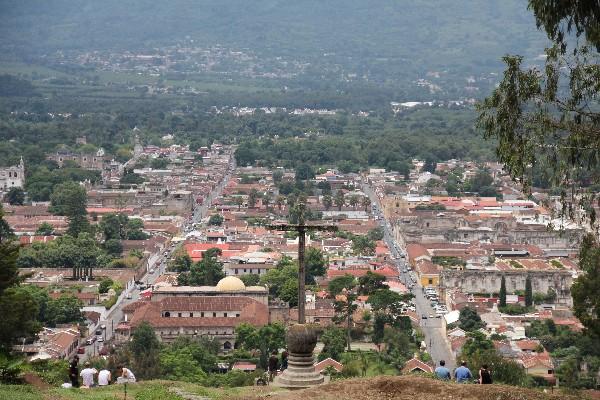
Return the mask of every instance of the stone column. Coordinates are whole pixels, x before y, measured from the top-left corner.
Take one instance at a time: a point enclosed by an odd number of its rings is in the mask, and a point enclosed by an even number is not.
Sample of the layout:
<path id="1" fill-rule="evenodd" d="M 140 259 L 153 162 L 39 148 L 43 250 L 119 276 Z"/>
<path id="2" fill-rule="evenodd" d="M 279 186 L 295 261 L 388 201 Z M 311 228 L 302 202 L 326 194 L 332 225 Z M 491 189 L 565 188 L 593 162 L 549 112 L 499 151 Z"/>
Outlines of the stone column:
<path id="1" fill-rule="evenodd" d="M 286 341 L 289 353 L 288 364 L 288 368 L 280 375 L 275 378 L 276 385 L 290 389 L 300 389 L 322 384 L 325 378 L 314 370 L 314 362 L 313 351 L 317 341 L 317 335 L 315 330 L 307 324 L 298 324 L 290 327 L 286 335 Z"/>

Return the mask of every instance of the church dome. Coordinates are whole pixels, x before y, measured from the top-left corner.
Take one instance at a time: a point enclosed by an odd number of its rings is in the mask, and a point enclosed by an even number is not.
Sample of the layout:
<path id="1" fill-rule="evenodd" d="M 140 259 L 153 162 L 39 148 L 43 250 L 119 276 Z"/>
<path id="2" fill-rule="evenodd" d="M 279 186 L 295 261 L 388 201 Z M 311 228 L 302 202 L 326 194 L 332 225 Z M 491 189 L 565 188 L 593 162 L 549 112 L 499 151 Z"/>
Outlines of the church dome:
<path id="1" fill-rule="evenodd" d="M 216 286 L 216 291 L 245 291 L 246 289 L 245 285 L 242 280 L 236 277 L 232 276 L 227 276 L 219 281 Z"/>

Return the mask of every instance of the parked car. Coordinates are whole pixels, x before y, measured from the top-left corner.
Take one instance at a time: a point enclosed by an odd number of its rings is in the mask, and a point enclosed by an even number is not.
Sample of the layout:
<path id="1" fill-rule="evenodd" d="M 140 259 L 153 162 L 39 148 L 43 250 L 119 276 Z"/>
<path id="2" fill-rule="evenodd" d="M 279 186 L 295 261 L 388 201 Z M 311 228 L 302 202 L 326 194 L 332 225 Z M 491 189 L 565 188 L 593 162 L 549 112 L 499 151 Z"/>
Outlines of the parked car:
<path id="1" fill-rule="evenodd" d="M 79 347 L 77 351 L 77 354 L 85 354 L 86 350 L 85 351 L 85 347 Z"/>
<path id="2" fill-rule="evenodd" d="M 93 344 L 96 340 L 96 336 L 91 336 L 86 339 L 86 344 L 89 345 Z"/>
<path id="3" fill-rule="evenodd" d="M 102 329 L 100 328 L 101 329 L 96 329 L 95 333 L 97 336 L 102 335 Z"/>
<path id="4" fill-rule="evenodd" d="M 104 340 L 102 336 L 98 336 L 97 341 L 100 342 L 104 342 Z"/>

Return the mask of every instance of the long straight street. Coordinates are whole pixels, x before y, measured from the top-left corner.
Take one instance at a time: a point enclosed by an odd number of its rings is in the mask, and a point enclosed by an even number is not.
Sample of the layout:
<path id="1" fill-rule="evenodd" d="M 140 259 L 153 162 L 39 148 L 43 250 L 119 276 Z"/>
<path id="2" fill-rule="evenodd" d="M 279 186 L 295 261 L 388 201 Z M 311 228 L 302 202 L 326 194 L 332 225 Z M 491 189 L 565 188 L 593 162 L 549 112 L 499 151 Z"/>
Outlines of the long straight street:
<path id="1" fill-rule="evenodd" d="M 394 240 L 394 236 L 390 222 L 385 219 L 379 200 L 375 194 L 367 184 L 363 184 L 362 189 L 364 193 L 368 195 L 373 206 L 373 214 L 377 217 L 384 232 L 384 239 L 390 249 L 401 280 L 408 288 L 412 285 L 411 292 L 414 296 L 416 312 L 419 318 L 419 324 L 425 337 L 425 344 L 428 351 L 437 366 L 440 360 L 444 360 L 448 369 L 453 370 L 455 366 L 455 360 L 445 334 L 445 320 L 441 315 L 437 315 L 424 294 L 424 289 L 420 284 L 419 280 L 415 278 L 415 272 L 410 271 L 410 267 L 406 263 L 406 249 Z"/>

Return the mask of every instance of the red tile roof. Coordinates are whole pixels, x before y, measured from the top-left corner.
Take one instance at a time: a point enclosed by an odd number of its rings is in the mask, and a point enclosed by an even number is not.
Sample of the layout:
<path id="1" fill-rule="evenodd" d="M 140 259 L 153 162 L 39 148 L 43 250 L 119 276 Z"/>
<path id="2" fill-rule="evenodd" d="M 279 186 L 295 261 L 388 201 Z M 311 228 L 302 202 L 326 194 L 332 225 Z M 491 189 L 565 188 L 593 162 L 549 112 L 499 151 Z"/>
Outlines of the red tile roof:
<path id="1" fill-rule="evenodd" d="M 135 310 L 131 319 L 131 325 L 134 327 L 144 321 L 156 328 L 161 327 L 234 327 L 242 323 L 247 323 L 257 326 L 262 326 L 268 323 L 268 309 L 266 305 L 252 298 L 243 296 L 198 296 L 196 297 L 169 297 L 156 301 L 148 302 Z M 224 312 L 230 311 L 239 312 L 240 317 L 200 317 L 200 312 Z M 197 317 L 163 317 L 163 312 L 198 312 Z"/>
<path id="2" fill-rule="evenodd" d="M 328 367 L 330 366 L 334 368 L 337 372 L 341 372 L 343 369 L 343 365 L 337 361 L 331 358 L 327 358 L 315 364 L 315 371 L 320 373 Z"/>
<path id="3" fill-rule="evenodd" d="M 433 368 L 429 365 L 416 358 L 412 358 L 411 360 L 407 361 L 402 370 L 403 373 L 408 373 L 416 371 L 420 371 L 428 373 L 433 373 Z"/>

